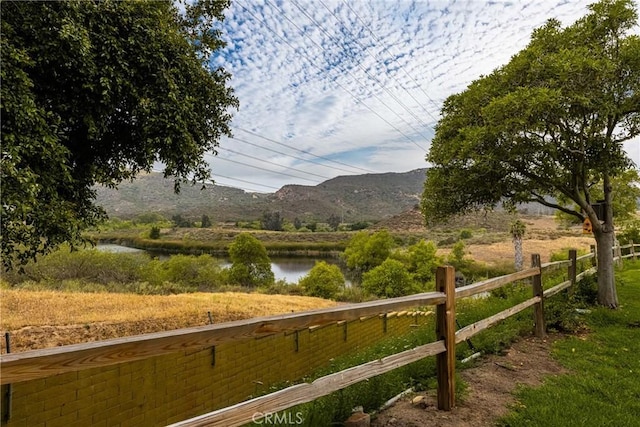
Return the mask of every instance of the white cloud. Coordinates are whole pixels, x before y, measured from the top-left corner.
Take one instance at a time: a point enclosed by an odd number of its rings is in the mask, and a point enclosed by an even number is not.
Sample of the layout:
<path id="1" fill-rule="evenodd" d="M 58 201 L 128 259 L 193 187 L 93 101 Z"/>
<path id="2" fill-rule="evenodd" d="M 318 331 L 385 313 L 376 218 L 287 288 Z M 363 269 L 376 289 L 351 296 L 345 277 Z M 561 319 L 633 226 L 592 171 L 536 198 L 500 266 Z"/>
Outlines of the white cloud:
<path id="1" fill-rule="evenodd" d="M 404 171 L 426 166 L 425 157 L 442 102 L 449 95 L 464 90 L 470 82 L 504 64 L 527 44 L 534 29 L 553 16 L 567 26 L 586 13 L 586 2 L 581 0 L 497 1 L 465 0 L 445 1 L 375 0 L 371 1 L 305 0 L 234 0 L 227 12 L 222 32 L 228 45 L 213 62 L 228 69 L 241 106 L 233 121 L 233 127 L 248 130 L 286 145 L 279 145 L 235 129 L 235 136 L 285 155 L 233 140 L 224 140 L 217 159 L 212 157 L 213 173 L 219 182 L 253 190 L 269 191 L 289 183 L 312 185 L 324 178 L 285 169 L 291 166 L 318 175 L 330 177 L 349 173 Z M 640 165 L 638 141 L 625 145 L 631 156 Z M 298 178 L 257 169 L 250 166 L 281 172 Z M 273 162 L 268 165 L 245 155 Z M 303 162 L 291 156 L 308 159 L 315 163 Z M 315 156 L 332 159 L 341 163 L 332 163 Z M 232 177 L 241 178 L 243 182 L 233 182 Z"/>

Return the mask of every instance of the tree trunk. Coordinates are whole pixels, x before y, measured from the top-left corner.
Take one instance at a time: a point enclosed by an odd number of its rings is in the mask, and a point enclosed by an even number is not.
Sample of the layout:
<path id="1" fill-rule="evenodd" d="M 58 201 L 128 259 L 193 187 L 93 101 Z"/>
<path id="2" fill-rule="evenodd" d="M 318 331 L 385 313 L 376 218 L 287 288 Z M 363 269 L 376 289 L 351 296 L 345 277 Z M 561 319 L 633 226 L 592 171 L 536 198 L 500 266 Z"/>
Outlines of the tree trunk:
<path id="1" fill-rule="evenodd" d="M 523 256 L 522 237 L 518 236 L 514 236 L 513 239 L 515 254 L 515 267 L 517 271 L 519 271 L 523 269 L 524 264 L 523 260 Z"/>
<path id="2" fill-rule="evenodd" d="M 606 231 L 602 230 L 594 233 L 597 245 L 597 254 L 598 300 L 599 304 L 611 308 L 618 308 L 618 300 L 615 282 L 613 253 L 614 235 L 613 231 Z"/>

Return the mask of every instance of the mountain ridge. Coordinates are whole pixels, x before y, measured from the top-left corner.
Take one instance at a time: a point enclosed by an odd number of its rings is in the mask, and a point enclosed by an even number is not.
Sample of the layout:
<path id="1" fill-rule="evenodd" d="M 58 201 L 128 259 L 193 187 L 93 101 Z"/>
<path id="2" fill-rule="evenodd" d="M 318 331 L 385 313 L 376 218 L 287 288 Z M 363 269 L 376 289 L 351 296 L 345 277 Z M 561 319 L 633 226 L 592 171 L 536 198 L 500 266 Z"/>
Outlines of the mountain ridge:
<path id="1" fill-rule="evenodd" d="M 96 203 L 104 207 L 110 217 L 132 218 L 143 213 L 158 213 L 168 218 L 176 214 L 195 219 L 206 213 L 213 221 L 245 221 L 259 219 L 266 212 L 280 212 L 281 216 L 290 220 L 296 218 L 309 221 L 325 221 L 330 215 L 338 215 L 344 222 L 377 221 L 413 208 L 419 204 L 426 174 L 426 168 L 399 173 L 393 172 L 370 174 L 337 176 L 313 186 L 286 184 L 274 193 L 253 193 L 231 187 L 216 185 L 206 185 L 203 191 L 200 185 L 192 186 L 182 185 L 180 195 L 173 192 L 173 179 L 166 179 L 159 173 L 142 174 L 132 181 L 123 182 L 115 189 L 96 187 Z"/>

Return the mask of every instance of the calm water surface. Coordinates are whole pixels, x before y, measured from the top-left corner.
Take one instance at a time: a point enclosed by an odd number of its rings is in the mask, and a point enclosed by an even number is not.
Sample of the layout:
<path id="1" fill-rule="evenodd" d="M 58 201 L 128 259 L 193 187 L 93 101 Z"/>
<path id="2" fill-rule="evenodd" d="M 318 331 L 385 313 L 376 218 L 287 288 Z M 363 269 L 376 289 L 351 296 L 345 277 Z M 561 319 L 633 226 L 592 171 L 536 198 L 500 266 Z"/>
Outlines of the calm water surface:
<path id="1" fill-rule="evenodd" d="M 284 280 L 289 283 L 296 283 L 309 272 L 317 260 L 323 260 L 328 263 L 333 264 L 337 264 L 337 260 L 333 259 L 296 257 L 271 257 L 271 268 L 274 274 L 276 280 Z M 170 255 L 160 255 L 156 252 L 152 253 L 144 250 L 113 244 L 103 244 L 101 243 L 97 245 L 97 249 L 106 251 L 122 253 L 148 253 L 161 259 L 167 259 Z M 217 258 L 223 267 L 227 267 L 231 265 L 230 259 L 221 258 Z"/>

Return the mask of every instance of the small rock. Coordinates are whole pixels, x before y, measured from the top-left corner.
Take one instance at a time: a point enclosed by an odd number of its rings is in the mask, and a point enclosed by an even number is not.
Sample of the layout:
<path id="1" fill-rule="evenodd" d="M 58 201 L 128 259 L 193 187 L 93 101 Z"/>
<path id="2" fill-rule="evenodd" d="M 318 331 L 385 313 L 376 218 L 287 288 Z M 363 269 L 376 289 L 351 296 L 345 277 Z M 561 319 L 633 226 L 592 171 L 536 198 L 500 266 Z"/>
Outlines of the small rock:
<path id="1" fill-rule="evenodd" d="M 370 415 L 362 412 L 355 412 L 347 419 L 344 425 L 346 427 L 370 427 Z"/>
<path id="2" fill-rule="evenodd" d="M 423 401 L 425 397 L 421 395 L 414 397 L 411 402 L 414 405 L 416 405 Z"/>

